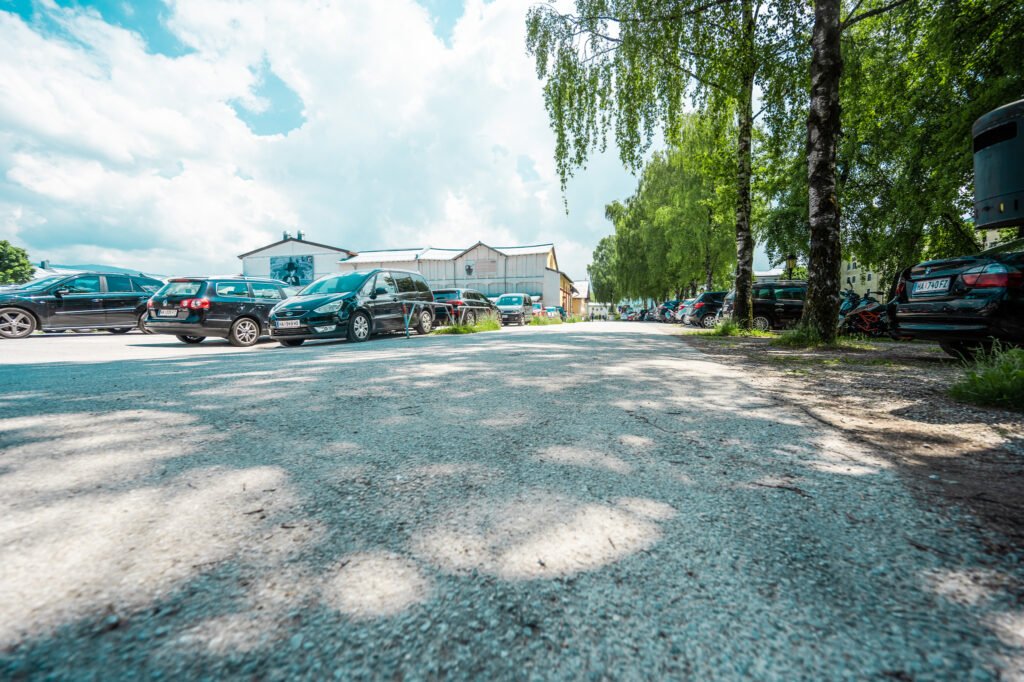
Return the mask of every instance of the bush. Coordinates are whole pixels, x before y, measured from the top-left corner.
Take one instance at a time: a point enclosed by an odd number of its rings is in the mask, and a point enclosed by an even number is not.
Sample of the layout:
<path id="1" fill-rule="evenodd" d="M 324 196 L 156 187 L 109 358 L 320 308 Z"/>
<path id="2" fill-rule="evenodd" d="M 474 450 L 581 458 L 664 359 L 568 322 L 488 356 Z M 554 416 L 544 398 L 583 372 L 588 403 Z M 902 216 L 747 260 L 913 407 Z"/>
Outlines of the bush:
<path id="1" fill-rule="evenodd" d="M 966 366 L 964 377 L 951 387 L 950 394 L 955 400 L 981 405 L 1024 411 L 1024 349 L 1017 348 L 1005 349 L 997 346 L 991 353 L 980 355 L 974 364 Z"/>
<path id="2" fill-rule="evenodd" d="M 472 325 L 462 324 L 454 324 L 438 328 L 431 333 L 435 334 L 468 334 L 489 331 L 495 331 L 500 329 L 501 325 L 497 320 L 489 319 L 479 321 Z"/>

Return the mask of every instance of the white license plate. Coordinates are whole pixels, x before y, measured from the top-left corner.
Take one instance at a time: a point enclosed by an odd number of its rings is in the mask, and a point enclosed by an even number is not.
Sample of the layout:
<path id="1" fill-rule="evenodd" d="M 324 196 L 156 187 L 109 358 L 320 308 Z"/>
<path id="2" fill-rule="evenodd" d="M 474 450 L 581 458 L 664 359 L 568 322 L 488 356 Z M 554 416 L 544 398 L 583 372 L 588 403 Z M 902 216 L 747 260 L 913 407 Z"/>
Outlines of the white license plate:
<path id="1" fill-rule="evenodd" d="M 173 309 L 162 309 L 157 311 L 157 317 L 177 317 L 177 310 Z"/>
<path id="2" fill-rule="evenodd" d="M 915 295 L 940 293 L 948 291 L 950 280 L 949 278 L 936 279 L 920 281 L 914 284 L 913 294 Z"/>
<path id="3" fill-rule="evenodd" d="M 280 329 L 291 328 L 296 328 L 301 326 L 301 320 L 281 320 L 276 322 L 276 327 Z"/>

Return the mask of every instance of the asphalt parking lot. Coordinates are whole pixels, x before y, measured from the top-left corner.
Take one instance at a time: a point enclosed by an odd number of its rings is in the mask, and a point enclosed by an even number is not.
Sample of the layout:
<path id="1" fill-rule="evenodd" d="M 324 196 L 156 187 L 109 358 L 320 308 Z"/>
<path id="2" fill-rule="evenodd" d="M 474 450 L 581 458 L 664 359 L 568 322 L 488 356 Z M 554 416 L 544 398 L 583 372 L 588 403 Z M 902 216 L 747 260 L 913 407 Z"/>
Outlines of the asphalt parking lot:
<path id="1" fill-rule="evenodd" d="M 879 457 L 680 342 L 669 325 L 599 322 L 462 335 L 235 349 L 220 341 L 188 346 L 160 336 L 52 335 L 0 345 L 0 678 L 113 679 L 237 678 L 816 679 L 1024 679 L 1024 608 L 1007 587 L 1019 569 L 987 554 L 986 540 L 962 526 L 956 511 L 920 504 Z"/>

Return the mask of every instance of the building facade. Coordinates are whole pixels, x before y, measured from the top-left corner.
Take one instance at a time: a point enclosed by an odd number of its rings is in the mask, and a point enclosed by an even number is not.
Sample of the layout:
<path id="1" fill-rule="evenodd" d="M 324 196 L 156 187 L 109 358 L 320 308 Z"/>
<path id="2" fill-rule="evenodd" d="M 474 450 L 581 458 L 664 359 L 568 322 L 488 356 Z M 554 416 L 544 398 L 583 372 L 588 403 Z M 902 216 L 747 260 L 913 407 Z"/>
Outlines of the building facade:
<path id="1" fill-rule="evenodd" d="M 886 295 L 884 283 L 879 280 L 877 273 L 862 265 L 854 258 L 843 262 L 840 273 L 840 281 L 841 289 L 851 289 L 861 295 L 869 292 L 877 297 Z"/>
<path id="2" fill-rule="evenodd" d="M 443 249 L 429 248 L 365 251 L 351 257 L 339 259 L 338 268 L 343 272 L 374 268 L 388 268 L 418 271 L 426 278 L 432 289 L 457 288 L 468 288 L 477 290 L 492 298 L 511 292 L 526 293 L 548 306 L 561 306 L 568 311 L 571 307 L 574 288 L 572 280 L 559 269 L 554 244 L 505 247 L 493 247 L 479 242 L 467 249 Z"/>
<path id="3" fill-rule="evenodd" d="M 337 263 L 339 259 L 354 256 L 355 252 L 349 250 L 307 241 L 300 231 L 294 238 L 285 232 L 280 241 L 238 256 L 242 263 L 244 276 L 269 277 L 283 281 L 295 286 L 304 285 L 320 277 L 338 272 Z"/>

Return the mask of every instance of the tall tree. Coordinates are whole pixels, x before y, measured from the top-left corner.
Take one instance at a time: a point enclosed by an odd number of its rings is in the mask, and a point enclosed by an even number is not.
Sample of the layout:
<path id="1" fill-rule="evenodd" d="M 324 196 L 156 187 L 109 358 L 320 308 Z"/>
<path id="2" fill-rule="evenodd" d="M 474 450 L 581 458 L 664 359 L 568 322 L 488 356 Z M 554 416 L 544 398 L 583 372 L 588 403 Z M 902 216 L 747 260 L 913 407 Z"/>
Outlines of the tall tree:
<path id="1" fill-rule="evenodd" d="M 538 76 L 545 81 L 545 103 L 556 138 L 555 155 L 563 186 L 575 167 L 584 165 L 591 151 L 605 149 L 610 129 L 625 164 L 637 169 L 657 130 L 670 131 L 676 128 L 688 94 L 706 111 L 725 106 L 735 107 L 737 124 L 735 174 L 736 318 L 750 324 L 753 241 L 751 230 L 751 181 L 754 89 L 759 85 L 769 107 L 774 93 L 781 90 L 772 81 L 791 77 L 786 56 L 802 50 L 807 16 L 801 0 L 575 0 L 575 13 L 560 13 L 551 4 L 532 8 L 527 17 L 527 48 L 536 58 Z"/>
<path id="2" fill-rule="evenodd" d="M 615 271 L 616 249 L 614 236 L 608 236 L 601 239 L 593 253 L 592 260 L 587 269 L 590 280 L 591 296 L 595 301 L 609 304 L 614 306 L 619 300 L 618 288 L 615 279 Z"/>
<path id="3" fill-rule="evenodd" d="M 3 239 L 0 243 L 0 284 L 19 284 L 29 281 L 32 277 L 34 269 L 28 257 L 27 251 Z"/>

